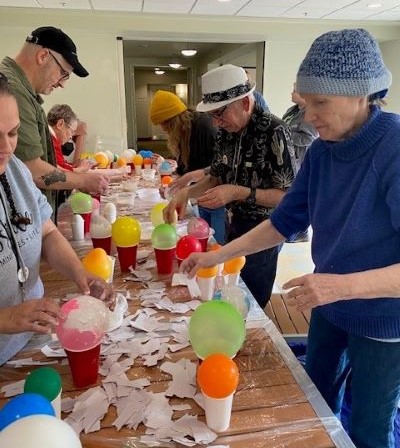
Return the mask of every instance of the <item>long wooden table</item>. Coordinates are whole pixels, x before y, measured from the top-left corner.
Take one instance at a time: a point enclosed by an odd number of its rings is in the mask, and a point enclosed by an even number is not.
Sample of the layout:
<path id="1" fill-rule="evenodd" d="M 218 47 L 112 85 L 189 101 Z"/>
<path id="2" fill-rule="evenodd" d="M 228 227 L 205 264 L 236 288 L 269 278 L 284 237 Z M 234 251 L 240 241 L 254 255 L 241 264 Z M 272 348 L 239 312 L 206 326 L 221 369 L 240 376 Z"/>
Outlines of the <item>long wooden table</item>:
<path id="1" fill-rule="evenodd" d="M 293 448 L 328 448 L 339 447 L 348 448 L 354 446 L 344 431 L 339 422 L 333 415 L 272 322 L 252 299 L 250 313 L 246 323 L 247 335 L 244 345 L 235 358 L 240 371 L 240 382 L 234 398 L 230 428 L 216 439 L 212 445 L 224 445 L 234 448 L 288 447 Z M 119 431 L 111 425 L 117 416 L 115 407 L 110 406 L 108 413 L 101 423 L 101 430 L 81 436 L 82 446 L 86 448 L 142 447 L 139 437 L 145 433 L 145 427 L 141 424 L 136 431 L 124 427 Z M 152 383 L 147 390 L 160 392 L 167 389 L 171 377 L 157 367 L 146 367 L 137 358 L 127 374 L 129 379 L 148 377 Z M 52 297 L 62 297 L 66 294 L 76 292 L 76 287 L 43 265 L 41 273 L 45 286 L 46 295 Z M 141 286 L 133 282 L 124 283 L 117 260 L 114 275 L 114 287 L 128 289 L 133 299 L 129 304 L 129 312 L 133 314 L 140 308 L 140 301 L 134 297 L 136 292 Z M 5 365 L 0 368 L 0 386 L 22 379 L 34 368 L 30 367 L 15 368 L 9 365 Z M 83 392 L 74 386 L 68 365 L 61 364 L 61 360 L 54 366 L 62 376 L 63 390 L 63 397 L 74 397 Z M 190 415 L 197 415 L 200 420 L 205 421 L 204 411 L 191 399 L 180 399 L 173 397 L 169 402 L 191 405 Z M 169 298 L 174 301 L 184 301 L 191 300 L 186 287 L 168 287 Z M 60 228 L 64 235 L 70 236 L 69 224 L 71 215 L 70 209 L 66 206 L 60 210 Z M 196 356 L 190 347 L 174 353 L 168 353 L 169 360 L 176 361 L 184 357 L 196 362 Z M 17 354 L 16 359 L 32 356 L 36 360 L 47 360 L 37 348 Z M 180 418 L 186 411 L 174 411 L 173 419 Z M 179 444 L 161 444 L 156 446 L 173 447 L 184 446 Z M 166 312 L 158 312 L 168 321 L 171 316 Z M 4 404 L 6 400 L 3 396 L 0 400 L 0 405 Z M 164 276 L 159 278 L 168 282 L 169 278 Z M 101 376 L 97 382 L 101 386 Z M 156 279 L 157 273 L 153 272 Z"/>

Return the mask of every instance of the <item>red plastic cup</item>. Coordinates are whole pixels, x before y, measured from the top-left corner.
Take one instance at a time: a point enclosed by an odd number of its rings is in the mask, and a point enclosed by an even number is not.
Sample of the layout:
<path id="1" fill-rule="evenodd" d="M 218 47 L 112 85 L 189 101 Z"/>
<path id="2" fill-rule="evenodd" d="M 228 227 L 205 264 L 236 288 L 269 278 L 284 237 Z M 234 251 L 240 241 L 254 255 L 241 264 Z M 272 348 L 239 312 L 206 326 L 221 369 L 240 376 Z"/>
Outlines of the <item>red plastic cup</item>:
<path id="1" fill-rule="evenodd" d="M 177 257 L 176 257 L 178 265 L 178 268 L 180 266 L 183 260 L 184 259 L 181 259 Z"/>
<path id="2" fill-rule="evenodd" d="M 127 247 L 121 247 L 117 246 L 117 250 L 120 267 L 121 272 L 129 272 L 129 267 L 132 266 L 132 268 L 136 268 L 137 250 L 137 245 L 133 246 Z"/>
<path id="3" fill-rule="evenodd" d="M 91 216 L 92 212 L 87 212 L 89 213 L 80 213 L 84 221 L 84 234 L 89 233 L 90 231 Z"/>
<path id="4" fill-rule="evenodd" d="M 198 239 L 200 243 L 202 248 L 202 252 L 206 252 L 207 250 L 208 243 L 209 237 L 208 235 L 207 237 L 201 238 L 196 238 Z"/>
<path id="5" fill-rule="evenodd" d="M 97 201 L 101 202 L 101 197 L 100 193 L 93 193 L 92 192 L 91 197 L 94 199 L 99 200 Z"/>
<path id="6" fill-rule="evenodd" d="M 99 357 L 101 344 L 98 345 L 89 350 L 81 351 L 70 351 L 65 349 L 68 359 L 73 381 L 76 387 L 82 388 L 96 383 L 97 382 L 99 367 Z"/>
<path id="7" fill-rule="evenodd" d="M 111 251 L 112 239 L 110 235 L 109 237 L 99 238 L 97 238 L 91 237 L 92 241 L 93 248 L 100 248 L 104 249 L 107 254 L 110 255 Z"/>
<path id="8" fill-rule="evenodd" d="M 158 274 L 168 274 L 166 275 L 172 274 L 173 270 L 173 262 L 174 262 L 176 247 L 166 249 L 160 249 L 154 248 L 157 266 Z"/>

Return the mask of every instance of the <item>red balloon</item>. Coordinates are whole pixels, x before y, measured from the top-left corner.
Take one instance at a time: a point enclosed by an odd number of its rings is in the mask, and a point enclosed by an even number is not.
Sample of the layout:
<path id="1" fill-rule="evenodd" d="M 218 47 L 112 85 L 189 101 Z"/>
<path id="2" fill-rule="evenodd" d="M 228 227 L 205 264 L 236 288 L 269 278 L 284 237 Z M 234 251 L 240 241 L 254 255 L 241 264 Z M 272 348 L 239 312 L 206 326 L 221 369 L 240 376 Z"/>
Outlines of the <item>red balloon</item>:
<path id="1" fill-rule="evenodd" d="M 195 237 L 191 235 L 185 235 L 180 238 L 177 243 L 176 250 L 176 257 L 181 260 L 186 258 L 193 252 L 202 252 L 202 247 L 200 241 Z"/>
<path id="2" fill-rule="evenodd" d="M 200 365 L 197 372 L 197 381 L 203 393 L 212 398 L 224 398 L 230 395 L 236 390 L 239 380 L 239 371 L 235 362 L 224 354 L 212 354 L 205 359 Z"/>

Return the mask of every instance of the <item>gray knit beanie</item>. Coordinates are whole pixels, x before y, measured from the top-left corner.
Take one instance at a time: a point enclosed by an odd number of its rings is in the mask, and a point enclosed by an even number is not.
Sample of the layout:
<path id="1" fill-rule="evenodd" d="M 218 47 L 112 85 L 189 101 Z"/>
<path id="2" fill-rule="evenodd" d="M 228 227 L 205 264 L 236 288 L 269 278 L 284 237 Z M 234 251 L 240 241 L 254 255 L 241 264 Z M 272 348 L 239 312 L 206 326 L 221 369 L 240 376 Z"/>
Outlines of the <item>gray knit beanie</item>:
<path id="1" fill-rule="evenodd" d="M 297 74 L 296 89 L 299 93 L 311 93 L 344 96 L 370 96 L 379 92 L 379 97 L 384 97 L 391 83 L 392 77 L 390 72 L 384 63 L 378 44 L 369 32 L 363 29 L 345 29 L 338 31 L 333 31 L 323 34 L 314 41 L 304 60 L 301 64 Z"/>

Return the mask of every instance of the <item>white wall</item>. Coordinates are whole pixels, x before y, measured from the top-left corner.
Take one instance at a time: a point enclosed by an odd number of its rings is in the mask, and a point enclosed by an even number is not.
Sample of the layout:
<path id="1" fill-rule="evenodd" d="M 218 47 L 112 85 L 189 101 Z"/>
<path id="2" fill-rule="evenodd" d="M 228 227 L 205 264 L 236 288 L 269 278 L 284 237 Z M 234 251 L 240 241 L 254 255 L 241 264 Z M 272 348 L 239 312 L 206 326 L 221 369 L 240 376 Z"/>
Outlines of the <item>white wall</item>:
<path id="1" fill-rule="evenodd" d="M 245 43 L 267 40 L 265 59 L 264 92 L 273 112 L 280 116 L 290 104 L 290 93 L 298 65 L 313 39 L 324 32 L 345 27 L 359 27 L 360 23 L 351 22 L 291 20 L 265 20 L 254 18 L 235 18 L 175 15 L 153 15 L 64 10 L 42 10 L 38 8 L 0 8 L 0 55 L 14 56 L 31 30 L 44 25 L 51 25 L 60 27 L 71 36 L 77 45 L 80 59 L 91 75 L 85 79 L 72 78 L 68 83 L 66 89 L 55 92 L 45 99 L 45 109 L 58 102 L 70 103 L 79 116 L 89 122 L 89 145 L 93 145 L 95 134 L 118 138 L 126 132 L 123 102 L 120 92 L 121 86 L 119 79 L 117 36 L 134 39 L 152 40 L 195 41 Z M 376 23 L 366 22 L 362 25 L 368 28 L 380 41 L 396 41 L 383 46 L 388 58 L 387 63 L 394 74 L 398 73 L 398 62 L 395 56 L 400 40 L 400 26 L 396 23 Z M 399 77 L 395 76 L 392 92 L 398 92 L 400 84 Z M 400 111 L 400 97 L 392 104 L 394 110 Z"/>
<path id="2" fill-rule="evenodd" d="M 388 66 L 392 73 L 393 80 L 391 88 L 389 90 L 387 98 L 387 104 L 384 108 L 388 111 L 392 111 L 400 114 L 400 66 L 399 62 L 400 48 L 400 40 L 395 41 L 389 41 L 381 43 L 380 45 L 386 65 Z"/>

